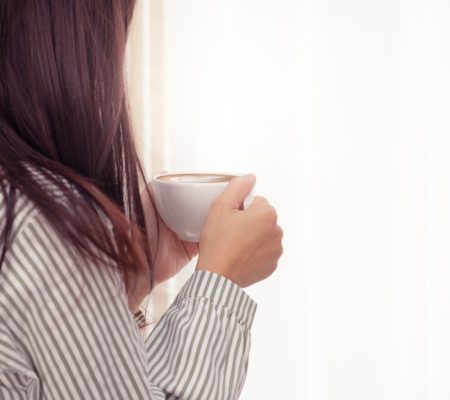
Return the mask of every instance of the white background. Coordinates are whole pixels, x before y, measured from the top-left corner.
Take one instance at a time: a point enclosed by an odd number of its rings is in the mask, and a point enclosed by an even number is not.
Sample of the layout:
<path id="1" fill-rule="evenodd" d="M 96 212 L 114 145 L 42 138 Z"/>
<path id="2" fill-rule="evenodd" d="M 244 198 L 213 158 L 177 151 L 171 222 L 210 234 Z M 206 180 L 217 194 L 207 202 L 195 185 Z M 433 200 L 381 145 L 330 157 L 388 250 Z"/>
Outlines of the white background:
<path id="1" fill-rule="evenodd" d="M 242 399 L 369 400 L 450 400 L 450 95 L 450 1 L 438 0 L 221 0 L 174 0 L 164 2 L 164 51 L 165 125 L 171 142 L 166 167 L 170 170 L 204 170 L 253 172 L 258 177 L 254 193 L 265 196 L 278 212 L 280 225 L 284 230 L 284 253 L 274 276 L 246 290 L 259 305 L 252 333 L 252 353 Z"/>

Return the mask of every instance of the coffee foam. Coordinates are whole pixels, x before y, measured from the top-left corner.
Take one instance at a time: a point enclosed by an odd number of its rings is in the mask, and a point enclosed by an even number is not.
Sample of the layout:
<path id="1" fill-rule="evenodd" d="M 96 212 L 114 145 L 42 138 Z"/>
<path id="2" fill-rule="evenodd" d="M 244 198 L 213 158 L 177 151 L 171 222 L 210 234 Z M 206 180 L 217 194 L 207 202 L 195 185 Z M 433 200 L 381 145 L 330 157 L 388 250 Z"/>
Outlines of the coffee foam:
<path id="1" fill-rule="evenodd" d="M 227 182 L 236 177 L 232 175 L 218 174 L 167 174 L 169 175 L 164 175 L 157 178 L 157 179 L 165 181 L 177 182 L 194 183 L 210 183 L 223 182 Z"/>

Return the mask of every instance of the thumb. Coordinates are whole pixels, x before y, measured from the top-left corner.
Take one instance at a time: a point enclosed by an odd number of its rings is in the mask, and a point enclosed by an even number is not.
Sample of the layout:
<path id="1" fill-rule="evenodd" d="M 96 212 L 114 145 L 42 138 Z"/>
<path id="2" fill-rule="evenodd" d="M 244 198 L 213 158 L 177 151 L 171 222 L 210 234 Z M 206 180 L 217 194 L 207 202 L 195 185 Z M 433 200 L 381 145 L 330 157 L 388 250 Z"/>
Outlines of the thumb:
<path id="1" fill-rule="evenodd" d="M 221 200 L 230 208 L 235 209 L 239 209 L 241 205 L 254 186 L 256 181 L 256 177 L 253 173 L 242 176 L 234 177 L 228 184 L 220 196 Z"/>

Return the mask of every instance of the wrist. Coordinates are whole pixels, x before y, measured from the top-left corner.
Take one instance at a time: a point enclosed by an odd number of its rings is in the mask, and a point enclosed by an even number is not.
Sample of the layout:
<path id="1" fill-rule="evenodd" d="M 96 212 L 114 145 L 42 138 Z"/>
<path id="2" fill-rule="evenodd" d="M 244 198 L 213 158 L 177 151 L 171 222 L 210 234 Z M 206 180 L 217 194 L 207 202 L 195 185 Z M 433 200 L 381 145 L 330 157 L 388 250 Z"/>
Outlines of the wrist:
<path id="1" fill-rule="evenodd" d="M 208 263 L 204 263 L 199 259 L 196 266 L 195 270 L 198 271 L 205 271 L 214 273 L 219 275 L 231 281 L 237 285 L 240 286 L 233 276 L 230 269 L 225 266 L 221 266 L 215 263 L 213 264 Z"/>
<path id="2" fill-rule="evenodd" d="M 215 272 L 205 269 L 198 269 L 189 279 L 178 294 L 174 301 L 174 304 L 180 304 L 187 299 L 194 299 L 199 298 L 208 300 L 214 304 L 225 308 L 230 312 L 236 315 L 237 319 L 243 323 L 249 328 L 251 328 L 254 316 L 257 306 L 256 302 L 239 286 L 226 277 Z"/>

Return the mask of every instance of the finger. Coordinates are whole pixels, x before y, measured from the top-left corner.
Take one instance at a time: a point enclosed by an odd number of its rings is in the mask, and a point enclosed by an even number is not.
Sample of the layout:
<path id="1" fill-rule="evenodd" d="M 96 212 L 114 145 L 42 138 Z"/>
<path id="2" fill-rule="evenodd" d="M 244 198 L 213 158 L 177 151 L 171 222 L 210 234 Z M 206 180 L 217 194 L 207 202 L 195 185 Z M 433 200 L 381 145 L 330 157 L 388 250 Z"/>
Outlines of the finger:
<path id="1" fill-rule="evenodd" d="M 266 198 L 262 196 L 258 195 L 255 195 L 251 203 L 248 208 L 251 208 L 257 206 L 261 204 L 268 204 L 268 202 Z"/>
<path id="2" fill-rule="evenodd" d="M 220 201 L 224 203 L 228 207 L 235 209 L 239 209 L 240 206 L 251 191 L 255 184 L 256 180 L 256 176 L 253 174 L 248 174 L 248 175 L 236 177 L 231 180 L 225 188 L 220 197 Z"/>

